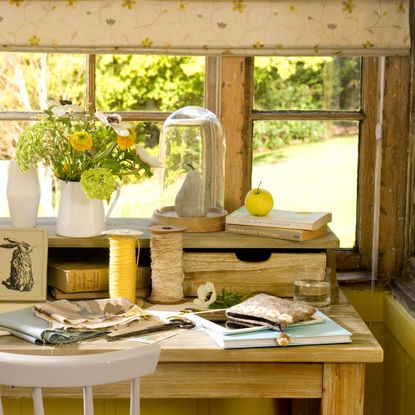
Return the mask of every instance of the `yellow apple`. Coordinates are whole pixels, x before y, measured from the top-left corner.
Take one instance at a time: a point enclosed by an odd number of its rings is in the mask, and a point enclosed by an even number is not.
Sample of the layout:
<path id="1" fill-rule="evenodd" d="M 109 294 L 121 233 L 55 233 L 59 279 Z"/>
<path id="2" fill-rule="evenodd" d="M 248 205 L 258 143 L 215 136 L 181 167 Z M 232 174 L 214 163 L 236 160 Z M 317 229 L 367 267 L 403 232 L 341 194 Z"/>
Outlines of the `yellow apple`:
<path id="1" fill-rule="evenodd" d="M 245 207 L 250 214 L 254 216 L 265 216 L 272 210 L 274 203 L 273 198 L 270 192 L 264 189 L 260 189 L 260 183 L 257 188 L 251 189 L 247 194 L 245 198 Z"/>

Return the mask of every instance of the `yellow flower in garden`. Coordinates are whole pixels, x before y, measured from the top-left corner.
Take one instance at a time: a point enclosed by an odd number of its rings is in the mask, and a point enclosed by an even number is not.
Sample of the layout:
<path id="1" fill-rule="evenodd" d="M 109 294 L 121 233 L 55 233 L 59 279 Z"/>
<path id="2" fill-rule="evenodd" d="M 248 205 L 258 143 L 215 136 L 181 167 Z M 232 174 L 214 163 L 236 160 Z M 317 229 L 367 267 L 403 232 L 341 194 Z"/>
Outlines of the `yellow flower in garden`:
<path id="1" fill-rule="evenodd" d="M 74 132 L 70 137 L 69 142 L 70 140 L 70 145 L 76 150 L 81 152 L 85 152 L 91 148 L 93 143 L 91 135 L 88 132 L 84 131 L 77 131 L 79 132 Z"/>
<path id="2" fill-rule="evenodd" d="M 129 135 L 127 136 L 122 136 L 118 135 L 117 138 L 117 143 L 119 147 L 121 150 L 125 150 L 131 147 L 135 144 L 136 137 L 136 133 L 133 129 L 129 129 Z"/>

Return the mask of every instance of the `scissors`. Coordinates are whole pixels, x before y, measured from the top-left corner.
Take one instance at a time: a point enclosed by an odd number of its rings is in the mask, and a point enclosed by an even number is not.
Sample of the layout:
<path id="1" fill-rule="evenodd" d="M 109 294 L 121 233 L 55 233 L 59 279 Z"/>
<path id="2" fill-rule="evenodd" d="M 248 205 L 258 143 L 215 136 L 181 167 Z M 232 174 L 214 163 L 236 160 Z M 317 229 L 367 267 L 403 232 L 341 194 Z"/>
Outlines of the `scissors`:
<path id="1" fill-rule="evenodd" d="M 112 335 L 107 335 L 107 340 L 111 341 L 134 336 L 141 336 L 146 334 L 160 331 L 164 331 L 179 328 L 186 329 L 190 329 L 195 327 L 195 323 L 187 319 L 179 317 L 175 317 L 170 319 L 167 323 L 160 324 L 145 328 L 123 333 Z"/>

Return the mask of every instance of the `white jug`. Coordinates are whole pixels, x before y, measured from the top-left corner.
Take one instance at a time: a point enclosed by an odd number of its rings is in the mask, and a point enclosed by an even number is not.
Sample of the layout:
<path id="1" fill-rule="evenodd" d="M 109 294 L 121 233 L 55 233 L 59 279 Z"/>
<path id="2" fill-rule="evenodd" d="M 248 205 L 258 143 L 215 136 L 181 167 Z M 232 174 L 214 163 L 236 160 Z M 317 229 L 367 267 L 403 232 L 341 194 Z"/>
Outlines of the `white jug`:
<path id="1" fill-rule="evenodd" d="M 56 234 L 63 236 L 74 237 L 91 237 L 100 235 L 105 228 L 105 224 L 114 207 L 120 195 L 120 187 L 117 185 L 117 192 L 109 208 L 107 215 L 104 214 L 104 210 L 103 201 L 98 199 L 91 199 L 86 196 L 83 190 L 80 182 L 66 182 L 59 179 L 61 194 L 56 227 Z"/>

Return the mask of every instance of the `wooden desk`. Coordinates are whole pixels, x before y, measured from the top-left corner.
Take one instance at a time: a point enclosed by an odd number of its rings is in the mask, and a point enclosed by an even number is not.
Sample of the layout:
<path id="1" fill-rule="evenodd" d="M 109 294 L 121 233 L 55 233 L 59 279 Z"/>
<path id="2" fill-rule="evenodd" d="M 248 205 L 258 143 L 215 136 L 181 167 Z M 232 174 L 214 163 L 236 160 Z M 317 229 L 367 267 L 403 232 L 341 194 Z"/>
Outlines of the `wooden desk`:
<path id="1" fill-rule="evenodd" d="M 383 351 L 369 330 L 352 307 L 343 300 L 343 304 L 333 305 L 323 310 L 353 334 L 351 344 L 230 350 L 220 350 L 204 331 L 190 330 L 161 342 L 162 349 L 160 361 L 156 373 L 142 379 L 141 396 L 147 398 L 321 398 L 321 414 L 342 415 L 363 414 L 364 386 L 364 372 L 366 363 L 381 362 L 383 358 Z M 136 343 L 129 340 L 109 343 L 101 339 L 58 348 L 33 345 L 10 336 L 2 336 L 0 340 L 0 351 L 20 353 L 57 354 L 89 353 L 130 347 Z M 128 397 L 128 385 L 124 383 L 99 387 L 96 391 L 96 395 L 109 398 Z M 46 396 L 80 396 L 80 391 L 51 390 L 46 391 Z M 28 395 L 28 391 L 11 388 L 3 388 L 2 396 L 19 396 Z"/>

